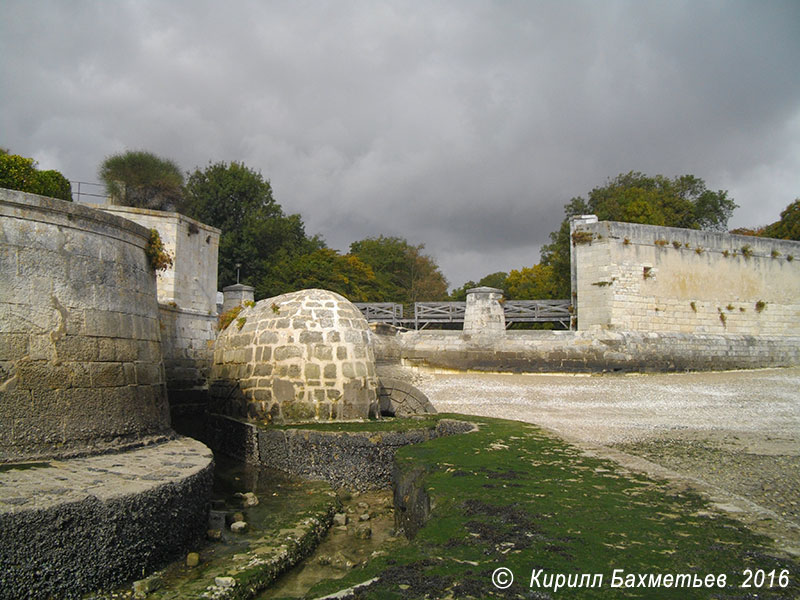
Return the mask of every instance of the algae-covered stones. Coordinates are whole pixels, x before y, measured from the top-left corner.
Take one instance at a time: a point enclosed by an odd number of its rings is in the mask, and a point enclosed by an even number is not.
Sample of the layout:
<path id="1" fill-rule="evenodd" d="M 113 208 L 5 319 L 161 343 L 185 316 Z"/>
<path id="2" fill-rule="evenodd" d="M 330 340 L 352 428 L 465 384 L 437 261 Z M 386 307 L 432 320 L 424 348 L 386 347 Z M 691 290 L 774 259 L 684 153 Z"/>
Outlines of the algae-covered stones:
<path id="1" fill-rule="evenodd" d="M 372 535 L 372 531 L 371 527 L 367 524 L 360 524 L 355 528 L 354 532 L 354 536 L 358 539 L 369 539 Z"/>
<path id="2" fill-rule="evenodd" d="M 234 578 L 227 576 L 221 577 L 215 577 L 215 586 L 222 588 L 230 588 L 235 586 L 236 582 Z"/>
<path id="3" fill-rule="evenodd" d="M 209 392 L 216 411 L 233 416 L 272 420 L 278 422 L 300 422 L 313 420 L 366 419 L 379 413 L 378 386 L 368 324 L 357 307 L 342 296 L 326 290 L 311 289 L 291 293 L 263 300 L 242 310 L 237 320 L 220 333 L 215 345 Z"/>
<path id="4" fill-rule="evenodd" d="M 162 587 L 163 583 L 163 579 L 158 575 L 153 575 L 147 578 L 133 582 L 132 586 L 134 598 L 141 599 L 146 598 L 147 595 Z"/>
<path id="5" fill-rule="evenodd" d="M 234 521 L 230 526 L 231 531 L 234 533 L 243 533 L 247 530 L 248 524 L 243 521 Z"/>
<path id="6" fill-rule="evenodd" d="M 187 553 L 186 562 L 186 567 L 195 567 L 199 565 L 200 559 L 199 553 L 193 552 Z"/>
<path id="7" fill-rule="evenodd" d="M 246 508 L 258 505 L 259 501 L 255 493 L 251 492 L 247 492 L 245 493 L 236 493 L 235 495 L 240 498 L 242 502 L 242 506 Z"/>

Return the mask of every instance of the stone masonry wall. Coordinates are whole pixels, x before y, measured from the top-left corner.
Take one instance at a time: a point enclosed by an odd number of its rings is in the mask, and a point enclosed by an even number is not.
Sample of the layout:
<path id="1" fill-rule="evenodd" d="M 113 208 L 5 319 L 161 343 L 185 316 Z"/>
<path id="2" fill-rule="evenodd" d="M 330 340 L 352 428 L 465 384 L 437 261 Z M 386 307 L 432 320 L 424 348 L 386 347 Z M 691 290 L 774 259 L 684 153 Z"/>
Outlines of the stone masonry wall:
<path id="1" fill-rule="evenodd" d="M 111 205 L 96 205 L 103 211 L 123 217 L 150 229 L 158 231 L 166 250 L 173 258 L 173 266 L 158 273 L 157 282 L 163 357 L 171 410 L 174 417 L 185 413 L 202 412 L 205 406 L 208 377 L 213 356 L 213 345 L 217 335 L 216 320 L 217 264 L 218 260 L 219 230 L 177 213 Z"/>
<path id="2" fill-rule="evenodd" d="M 174 304 L 181 309 L 207 315 L 216 314 L 217 271 L 219 236 L 219 230 L 177 213 L 113 205 L 94 205 L 99 209 L 133 221 L 149 229 L 157 229 L 167 251 L 173 258 L 173 266 L 158 273 L 157 286 L 159 304 Z"/>
<path id="3" fill-rule="evenodd" d="M 239 315 L 219 336 L 215 345 L 209 393 L 216 412 L 230 415 L 272 419 L 278 422 L 366 418 L 378 412 L 377 381 L 367 324 L 360 311 L 342 296 L 326 290 L 312 289 L 285 294 L 245 307 Z"/>
<path id="4" fill-rule="evenodd" d="M 425 331 L 373 336 L 373 347 L 376 360 L 418 366 L 466 371 L 537 372 L 647 372 L 760 368 L 800 365 L 800 336 L 771 336 L 761 335 L 619 332 L 599 331 L 508 331 L 505 336 L 492 339 L 485 336 L 466 336 L 457 331 Z"/>
<path id="5" fill-rule="evenodd" d="M 144 253 L 149 231 L 129 221 L 83 206 L 21 192 L 0 190 L 0 409 L 0 462 L 99 451 L 141 442 L 145 437 L 169 434 L 169 418 L 162 361 L 154 274 Z"/>
<path id="6" fill-rule="evenodd" d="M 606 329 L 621 331 L 734 334 L 757 336 L 800 335 L 800 242 L 682 229 L 613 222 L 579 223 L 573 240 L 577 271 L 577 309 L 579 330 Z"/>

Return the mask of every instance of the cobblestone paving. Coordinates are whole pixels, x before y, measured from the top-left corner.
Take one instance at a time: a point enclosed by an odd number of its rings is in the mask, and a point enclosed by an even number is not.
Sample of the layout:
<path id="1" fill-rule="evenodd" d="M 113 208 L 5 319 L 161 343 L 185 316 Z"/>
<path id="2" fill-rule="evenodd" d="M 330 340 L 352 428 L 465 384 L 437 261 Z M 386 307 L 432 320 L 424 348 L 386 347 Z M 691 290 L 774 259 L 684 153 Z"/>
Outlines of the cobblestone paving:
<path id="1" fill-rule="evenodd" d="M 0 512 L 11 512 L 33 509 L 44 509 L 60 503 L 78 501 L 92 495 L 101 500 L 141 492 L 159 485 L 180 481 L 205 468 L 212 457 L 211 452 L 202 444 L 190 438 L 180 438 L 155 445 L 147 446 L 125 452 L 64 460 L 54 460 L 14 466 L 0 466 Z"/>

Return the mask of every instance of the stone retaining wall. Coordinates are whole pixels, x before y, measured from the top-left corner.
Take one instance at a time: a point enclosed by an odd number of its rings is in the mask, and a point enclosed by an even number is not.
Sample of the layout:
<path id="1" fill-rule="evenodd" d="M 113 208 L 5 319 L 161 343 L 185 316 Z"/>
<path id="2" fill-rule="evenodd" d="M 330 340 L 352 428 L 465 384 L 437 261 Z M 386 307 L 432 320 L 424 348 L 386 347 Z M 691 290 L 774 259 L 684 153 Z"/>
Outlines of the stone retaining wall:
<path id="1" fill-rule="evenodd" d="M 217 316 L 160 304 L 159 312 L 165 373 L 171 413 L 174 422 L 177 417 L 203 413 L 208 401 L 208 381 L 213 355 L 213 347 L 217 333 Z"/>
<path id="2" fill-rule="evenodd" d="M 75 204 L 16 191 L 0 190 L 0 417 L 0 462 L 69 455 L 116 449 L 169 432 L 169 417 L 162 360 L 154 273 L 144 252 L 149 236 L 148 230 L 128 220 Z"/>
<path id="3" fill-rule="evenodd" d="M 0 474 L 0 599 L 82 598 L 87 593 L 120 585 L 161 567 L 194 547 L 204 530 L 213 475 L 213 463 L 210 451 L 194 439 L 181 438 L 158 445 L 145 447 L 119 454 L 108 454 L 33 466 L 25 470 L 8 470 Z"/>
<path id="4" fill-rule="evenodd" d="M 747 335 L 800 335 L 800 242 L 694 230 L 612 222 L 576 222 L 573 227 L 573 252 L 575 263 L 575 277 L 578 326 L 579 330 L 608 329 L 623 331 L 732 334 Z"/>
<path id="5" fill-rule="evenodd" d="M 209 427 L 213 432 L 206 442 L 216 450 L 228 453 L 236 458 L 310 479 L 323 479 L 338 489 L 342 487 L 360 491 L 391 486 L 394 454 L 400 447 L 448 435 L 467 432 L 474 428 L 474 424 L 450 419 L 441 419 L 435 427 L 402 431 L 336 432 L 289 428 L 285 429 L 260 429 L 250 424 L 220 415 L 209 415 Z"/>
<path id="6" fill-rule="evenodd" d="M 447 369 L 522 372 L 577 372 L 638 371 L 642 372 L 738 369 L 800 365 L 800 336 L 764 336 L 720 334 L 643 333 L 637 332 L 510 331 L 496 338 L 481 336 L 471 337 L 456 331 L 402 332 L 393 336 L 373 335 L 373 344 L 376 360 Z"/>

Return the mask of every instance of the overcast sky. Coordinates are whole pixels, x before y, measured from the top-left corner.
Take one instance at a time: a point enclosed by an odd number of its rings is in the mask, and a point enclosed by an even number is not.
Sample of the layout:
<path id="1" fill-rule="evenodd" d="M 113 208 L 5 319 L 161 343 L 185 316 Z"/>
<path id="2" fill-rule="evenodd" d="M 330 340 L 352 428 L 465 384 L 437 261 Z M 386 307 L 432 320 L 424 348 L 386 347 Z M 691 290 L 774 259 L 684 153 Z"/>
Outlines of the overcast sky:
<path id="1" fill-rule="evenodd" d="M 628 170 L 671 176 L 691 173 L 705 180 L 709 189 L 726 189 L 739 205 L 729 227 L 771 223 L 800 193 L 800 8 L 798 0 L 704 1 L 393 2 L 143 1 L 53 1 L 1 0 L 0 5 L 0 146 L 38 160 L 41 168 L 58 169 L 70 180 L 96 182 L 98 166 L 107 155 L 140 148 L 174 160 L 186 171 L 218 161 L 241 161 L 270 179 L 276 200 L 289 212 L 302 214 L 309 234 L 320 233 L 330 246 L 346 252 L 351 242 L 379 234 L 400 236 L 425 245 L 454 287 L 492 272 L 536 264 L 539 250 L 562 219 L 565 202 Z"/>

